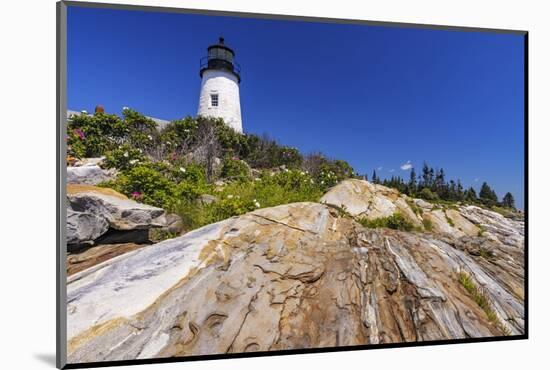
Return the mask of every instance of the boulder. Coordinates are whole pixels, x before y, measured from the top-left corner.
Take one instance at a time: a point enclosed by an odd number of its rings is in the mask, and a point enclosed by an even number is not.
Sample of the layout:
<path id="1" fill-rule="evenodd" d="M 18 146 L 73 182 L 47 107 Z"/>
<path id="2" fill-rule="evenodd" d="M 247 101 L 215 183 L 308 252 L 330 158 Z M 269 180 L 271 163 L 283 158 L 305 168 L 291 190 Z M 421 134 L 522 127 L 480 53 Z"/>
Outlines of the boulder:
<path id="1" fill-rule="evenodd" d="M 181 217 L 176 214 L 168 214 L 166 217 L 166 224 L 162 229 L 170 233 L 177 234 L 179 234 L 183 232 L 183 222 Z"/>
<path id="2" fill-rule="evenodd" d="M 365 217 L 369 219 L 381 218 L 390 216 L 396 212 L 397 207 L 393 202 L 400 196 L 397 191 L 378 184 L 373 184 L 363 180 L 351 179 L 341 182 L 329 190 L 321 199 L 321 203 L 330 204 L 342 208 L 351 215 L 355 217 Z"/>
<path id="3" fill-rule="evenodd" d="M 199 228 L 181 236 L 123 254 L 73 274 L 67 279 L 67 327 L 69 363 L 155 358 L 342 346 L 484 337 L 524 333 L 523 280 L 522 249 L 515 247 L 512 261 L 508 259 L 510 246 L 494 241 L 488 241 L 494 252 L 491 258 L 469 253 L 462 245 L 474 242 L 448 235 L 411 233 L 387 229 L 364 229 L 350 217 L 326 205 L 315 203 L 295 203 L 256 211 Z M 460 283 L 459 272 L 468 276 L 472 283 L 482 288 L 494 315 L 490 318 Z M 491 217 L 469 208 L 470 217 Z M 485 237 L 476 237 L 475 242 L 484 245 Z"/>
<path id="4" fill-rule="evenodd" d="M 77 160 L 74 165 L 75 167 L 86 166 L 101 166 L 105 160 L 104 156 L 100 157 L 90 158 L 82 158 Z"/>
<path id="5" fill-rule="evenodd" d="M 422 228 L 422 220 L 413 210 L 409 204 L 412 200 L 406 196 L 402 195 L 396 190 L 377 184 L 372 184 L 365 180 L 352 179 L 343 181 L 328 191 L 321 199 L 321 203 L 331 204 L 340 207 L 356 218 L 365 218 L 371 220 L 379 218 L 385 218 L 397 213 L 402 214 L 405 219 L 417 227 Z"/>
<path id="6" fill-rule="evenodd" d="M 68 208 L 67 213 L 67 244 L 72 245 L 78 245 L 93 244 L 93 241 L 105 233 L 109 227 L 107 220 L 99 215 L 88 212 L 78 212 Z"/>
<path id="7" fill-rule="evenodd" d="M 166 225 L 165 213 L 163 209 L 136 202 L 117 192 L 111 189 L 85 185 L 68 184 L 67 189 L 67 198 L 69 207 L 74 211 L 91 213 L 98 216 L 106 219 L 110 228 L 117 230 L 124 230 L 147 229 L 154 227 L 162 227 Z"/>
<path id="8" fill-rule="evenodd" d="M 116 175 L 116 171 L 112 170 L 104 170 L 97 165 L 93 164 L 76 167 L 67 167 L 67 184 L 81 184 L 96 185 L 102 182 L 107 181 L 113 179 Z"/>
<path id="9" fill-rule="evenodd" d="M 422 199 L 413 199 L 414 204 L 419 207 L 424 209 L 431 210 L 433 207 L 434 206 L 430 203 Z"/>
<path id="10" fill-rule="evenodd" d="M 155 227 L 166 227 L 166 221 L 163 209 L 139 203 L 129 199 L 125 196 L 111 189 L 79 184 L 68 184 L 67 189 L 67 199 L 68 203 L 67 216 L 67 242 L 70 250 L 80 246 L 101 243 L 148 243 L 148 229 Z"/>

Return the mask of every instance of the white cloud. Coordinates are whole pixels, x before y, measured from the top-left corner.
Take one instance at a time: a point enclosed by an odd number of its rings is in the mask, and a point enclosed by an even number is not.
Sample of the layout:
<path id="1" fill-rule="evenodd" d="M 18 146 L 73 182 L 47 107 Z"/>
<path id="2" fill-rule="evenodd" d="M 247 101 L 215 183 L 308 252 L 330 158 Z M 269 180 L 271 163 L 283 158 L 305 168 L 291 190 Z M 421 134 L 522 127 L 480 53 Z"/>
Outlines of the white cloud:
<path id="1" fill-rule="evenodd" d="M 392 173 L 396 170 L 393 169 L 390 169 L 389 172 Z"/>
<path id="2" fill-rule="evenodd" d="M 479 181 L 479 178 L 475 178 L 474 181 L 477 182 Z"/>
<path id="3" fill-rule="evenodd" d="M 410 160 L 400 166 L 401 169 L 404 170 L 408 170 L 412 168 L 413 166 Z"/>
<path id="4" fill-rule="evenodd" d="M 383 168 L 384 167 L 380 166 L 376 169 L 379 171 L 381 171 Z"/>

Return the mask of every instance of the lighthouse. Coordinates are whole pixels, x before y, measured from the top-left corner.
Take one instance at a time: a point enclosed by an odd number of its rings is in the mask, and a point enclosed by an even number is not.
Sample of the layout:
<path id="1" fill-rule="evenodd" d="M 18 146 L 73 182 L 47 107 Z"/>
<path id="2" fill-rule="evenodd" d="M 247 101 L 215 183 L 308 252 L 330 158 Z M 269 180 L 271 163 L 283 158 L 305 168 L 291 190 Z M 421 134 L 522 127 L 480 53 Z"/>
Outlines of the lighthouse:
<path id="1" fill-rule="evenodd" d="M 235 52 L 224 43 L 224 38 L 220 37 L 217 44 L 210 45 L 207 49 L 207 56 L 201 59 L 200 64 L 201 89 L 200 94 L 198 111 L 198 115 L 208 117 L 222 118 L 226 124 L 239 133 L 243 133 L 242 124 L 240 102 L 239 85 L 241 80 L 240 73 L 240 67 L 234 60 Z"/>

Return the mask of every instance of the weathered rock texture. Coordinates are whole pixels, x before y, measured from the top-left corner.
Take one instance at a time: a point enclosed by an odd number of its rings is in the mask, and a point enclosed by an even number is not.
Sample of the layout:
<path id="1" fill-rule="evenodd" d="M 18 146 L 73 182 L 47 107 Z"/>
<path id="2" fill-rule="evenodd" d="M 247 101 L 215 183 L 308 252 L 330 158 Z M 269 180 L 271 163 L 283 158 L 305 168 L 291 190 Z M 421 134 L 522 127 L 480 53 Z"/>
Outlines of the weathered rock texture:
<path id="1" fill-rule="evenodd" d="M 104 235 L 110 230 L 129 232 L 136 232 L 136 230 L 144 230 L 145 239 L 147 237 L 147 229 L 154 227 L 162 227 L 166 225 L 165 214 L 163 209 L 139 203 L 129 199 L 125 196 L 111 189 L 101 188 L 90 185 L 78 184 L 68 184 L 67 189 L 67 241 L 69 245 L 75 245 L 90 244 Z"/>
<path id="2" fill-rule="evenodd" d="M 126 253 L 70 276 L 68 280 L 68 358 L 70 363 L 79 362 L 339 346 L 492 336 L 523 333 L 523 225 L 475 207 L 465 207 L 459 212 L 473 224 L 483 224 L 487 235 L 477 236 L 396 231 L 387 229 L 366 229 L 333 207 L 315 203 L 296 203 L 256 211 L 201 228 L 177 238 Z M 488 300 L 495 317 L 489 317 L 459 282 L 460 272 L 467 274 Z M 400 194 L 387 194 L 389 201 L 373 199 L 374 209 L 366 201 L 363 208 L 382 214 Z M 366 213 L 358 206 L 356 214 Z"/>
<path id="3" fill-rule="evenodd" d="M 76 273 L 115 257 L 134 250 L 145 247 L 147 244 L 126 243 L 121 244 L 107 244 L 90 247 L 85 250 L 78 253 L 68 253 L 66 265 L 68 276 Z"/>
<path id="4" fill-rule="evenodd" d="M 107 181 L 113 179 L 116 175 L 116 171 L 110 170 L 105 170 L 97 165 L 93 164 L 87 164 L 87 165 L 71 167 L 67 167 L 67 183 L 72 184 L 81 184 L 96 185 L 102 182 Z"/>

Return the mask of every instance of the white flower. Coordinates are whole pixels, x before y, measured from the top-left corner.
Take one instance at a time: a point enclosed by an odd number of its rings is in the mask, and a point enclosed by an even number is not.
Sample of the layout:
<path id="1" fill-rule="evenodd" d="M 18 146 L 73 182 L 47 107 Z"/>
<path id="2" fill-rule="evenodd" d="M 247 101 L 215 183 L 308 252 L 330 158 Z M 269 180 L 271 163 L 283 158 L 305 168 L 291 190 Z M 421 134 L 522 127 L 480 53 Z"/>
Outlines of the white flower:
<path id="1" fill-rule="evenodd" d="M 149 140 L 153 140 L 153 137 L 150 135 L 147 136 Z"/>
<path id="2" fill-rule="evenodd" d="M 166 144 L 167 145 L 171 145 L 171 142 L 167 141 Z"/>
<path id="3" fill-rule="evenodd" d="M 286 168 L 285 167 L 284 172 L 288 172 L 290 171 Z"/>
<path id="4" fill-rule="evenodd" d="M 187 170 L 183 167 L 180 167 L 179 170 L 183 173 L 187 172 L 185 171 Z"/>
<path id="5" fill-rule="evenodd" d="M 185 132 L 187 133 L 191 131 L 188 129 L 184 129 L 184 133 Z"/>
<path id="6" fill-rule="evenodd" d="M 310 179 L 310 183 L 313 184 L 314 183 L 313 179 Z"/>
<path id="7" fill-rule="evenodd" d="M 305 175 L 305 172 L 301 171 L 300 174 L 301 175 Z"/>
<path id="8" fill-rule="evenodd" d="M 261 181 L 261 178 L 256 178 L 253 180 L 257 181 Z"/>
<path id="9" fill-rule="evenodd" d="M 324 180 L 323 181 L 322 179 L 321 184 L 324 184 Z"/>
<path id="10" fill-rule="evenodd" d="M 253 204 L 254 202 L 254 206 L 257 208 L 260 208 L 260 203 L 256 200 L 254 198 Z"/>
<path id="11" fill-rule="evenodd" d="M 122 155 L 127 158 L 129 157 L 129 153 L 127 152 L 126 152 Z"/>
<path id="12" fill-rule="evenodd" d="M 123 111 L 129 110 L 129 108 L 125 106 L 122 108 L 122 112 Z"/>
<path id="13" fill-rule="evenodd" d="M 132 159 L 134 160 L 130 160 L 129 162 L 132 166 L 133 165 L 139 162 L 139 160 L 137 159 Z"/>
<path id="14" fill-rule="evenodd" d="M 228 196 L 227 194 L 227 199 L 232 199 L 233 197 L 232 193 L 231 195 L 230 193 Z"/>
<path id="15" fill-rule="evenodd" d="M 138 149 L 139 153 L 142 153 L 142 149 Z"/>
<path id="16" fill-rule="evenodd" d="M 87 114 L 89 113 L 85 110 L 82 110 L 81 113 L 83 114 Z"/>

